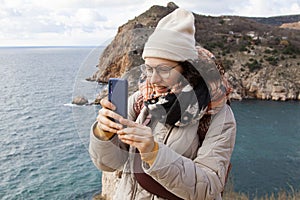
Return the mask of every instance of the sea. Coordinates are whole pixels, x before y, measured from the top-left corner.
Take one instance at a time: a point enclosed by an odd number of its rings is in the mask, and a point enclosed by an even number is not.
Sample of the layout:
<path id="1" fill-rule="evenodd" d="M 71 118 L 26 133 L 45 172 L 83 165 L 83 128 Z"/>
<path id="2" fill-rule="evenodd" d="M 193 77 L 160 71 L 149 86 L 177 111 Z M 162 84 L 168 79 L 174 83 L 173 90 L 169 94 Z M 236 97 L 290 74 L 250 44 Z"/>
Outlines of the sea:
<path id="1" fill-rule="evenodd" d="M 4 200 L 11 199 L 55 199 L 59 200 L 72 199 L 92 199 L 93 196 L 101 191 L 101 172 L 93 165 L 88 152 L 89 134 L 90 126 L 95 120 L 99 107 L 91 105 L 87 106 L 76 106 L 71 103 L 73 98 L 77 96 L 84 96 L 91 102 L 106 86 L 84 80 L 97 70 L 98 59 L 104 47 L 2 47 L 0 51 L 0 148 L 0 199 Z M 300 189 L 300 101 L 294 101 L 280 102 L 251 100 L 233 101 L 231 105 L 237 121 L 237 135 L 235 148 L 232 157 L 232 168 L 229 179 L 235 191 L 247 194 L 250 198 L 278 192 L 282 190 L 289 192 Z"/>

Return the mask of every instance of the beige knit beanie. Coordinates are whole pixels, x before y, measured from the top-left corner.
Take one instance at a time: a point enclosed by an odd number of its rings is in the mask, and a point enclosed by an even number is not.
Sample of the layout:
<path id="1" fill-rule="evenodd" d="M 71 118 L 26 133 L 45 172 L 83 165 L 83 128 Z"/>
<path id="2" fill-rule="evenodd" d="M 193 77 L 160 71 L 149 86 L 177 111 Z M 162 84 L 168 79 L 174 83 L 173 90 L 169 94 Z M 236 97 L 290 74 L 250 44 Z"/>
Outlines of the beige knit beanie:
<path id="1" fill-rule="evenodd" d="M 195 40 L 194 36 L 195 32 L 194 21 L 194 17 L 192 13 L 183 9 L 179 8 L 177 9 L 160 20 L 156 28 L 144 46 L 144 50 L 142 56 L 144 60 L 147 57 L 151 57 L 162 58 L 175 61 L 184 61 L 190 59 L 197 59 L 198 55 L 195 46 Z"/>

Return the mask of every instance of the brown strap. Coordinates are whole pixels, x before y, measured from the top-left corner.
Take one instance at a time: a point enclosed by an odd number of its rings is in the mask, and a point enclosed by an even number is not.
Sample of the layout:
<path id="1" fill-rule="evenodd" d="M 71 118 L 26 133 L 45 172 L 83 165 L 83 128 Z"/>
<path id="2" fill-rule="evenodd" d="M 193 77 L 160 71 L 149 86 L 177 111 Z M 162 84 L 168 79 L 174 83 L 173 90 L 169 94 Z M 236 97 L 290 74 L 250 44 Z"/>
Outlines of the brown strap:
<path id="1" fill-rule="evenodd" d="M 149 192 L 159 197 L 164 198 L 170 200 L 183 200 L 170 192 L 164 187 L 150 176 L 143 171 L 141 158 L 139 152 L 137 151 L 135 155 L 133 169 L 134 167 L 134 174 L 137 181 L 141 187 L 142 187 Z"/>

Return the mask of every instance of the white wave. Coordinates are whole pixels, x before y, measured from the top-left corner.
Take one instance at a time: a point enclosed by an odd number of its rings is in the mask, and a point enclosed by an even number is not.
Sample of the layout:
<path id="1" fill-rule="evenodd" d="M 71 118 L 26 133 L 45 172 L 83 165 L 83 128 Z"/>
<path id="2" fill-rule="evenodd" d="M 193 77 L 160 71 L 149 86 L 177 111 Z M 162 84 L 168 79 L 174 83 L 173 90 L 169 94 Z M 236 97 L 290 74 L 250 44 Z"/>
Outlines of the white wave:
<path id="1" fill-rule="evenodd" d="M 65 103 L 67 104 L 63 104 L 64 106 L 71 107 L 78 107 L 80 106 L 75 104 L 69 103 Z"/>

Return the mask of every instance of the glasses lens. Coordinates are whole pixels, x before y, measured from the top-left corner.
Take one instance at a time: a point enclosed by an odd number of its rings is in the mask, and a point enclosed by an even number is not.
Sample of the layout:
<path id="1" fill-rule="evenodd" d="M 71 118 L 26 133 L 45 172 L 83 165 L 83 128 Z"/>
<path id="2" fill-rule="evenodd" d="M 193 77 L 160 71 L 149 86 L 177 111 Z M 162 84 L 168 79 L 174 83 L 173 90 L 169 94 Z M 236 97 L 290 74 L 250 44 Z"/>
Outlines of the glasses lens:
<path id="1" fill-rule="evenodd" d="M 145 64 L 142 64 L 140 67 L 142 72 L 147 76 L 148 76 L 148 77 L 153 75 L 153 68 Z"/>
<path id="2" fill-rule="evenodd" d="M 166 66 L 162 66 L 164 67 L 157 67 L 156 70 L 159 75 L 163 78 L 165 78 L 165 79 L 169 77 L 170 73 L 170 72 L 172 69 L 173 68 Z"/>

